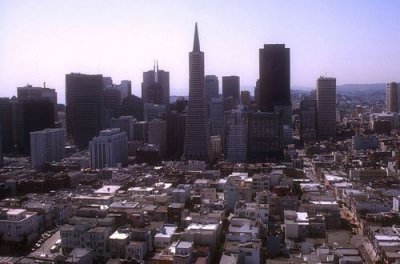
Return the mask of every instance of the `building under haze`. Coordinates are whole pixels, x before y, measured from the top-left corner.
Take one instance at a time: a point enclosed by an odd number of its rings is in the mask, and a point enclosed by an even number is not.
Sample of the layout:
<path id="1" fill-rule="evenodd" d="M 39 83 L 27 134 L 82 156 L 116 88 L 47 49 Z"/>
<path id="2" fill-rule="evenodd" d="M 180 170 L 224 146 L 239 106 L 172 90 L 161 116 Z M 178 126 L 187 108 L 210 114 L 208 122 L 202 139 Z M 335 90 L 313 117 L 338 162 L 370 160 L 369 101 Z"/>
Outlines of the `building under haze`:
<path id="1" fill-rule="evenodd" d="M 189 98 L 187 118 L 186 122 L 185 139 L 184 152 L 183 159 L 188 160 L 201 160 L 208 161 L 210 157 L 210 142 L 207 118 L 207 113 L 205 101 L 204 82 L 204 53 L 200 51 L 200 47 L 197 24 L 197 22 L 195 28 L 193 51 L 189 53 Z"/>
<path id="2" fill-rule="evenodd" d="M 253 162 L 262 162 L 267 159 L 281 159 L 283 156 L 283 134 L 282 113 L 276 112 L 256 112 L 248 114 L 248 159 Z"/>
<path id="3" fill-rule="evenodd" d="M 301 139 L 305 141 L 310 140 L 314 140 L 316 139 L 317 131 L 317 127 L 316 123 L 317 117 L 316 104 L 316 100 L 314 99 L 305 99 L 301 101 L 300 106 L 300 133 Z"/>
<path id="4" fill-rule="evenodd" d="M 225 138 L 226 142 L 225 147 L 225 155 L 226 159 L 232 162 L 246 162 L 247 160 L 248 128 L 248 124 L 247 113 L 242 106 L 238 106 L 238 109 L 234 109 L 228 112 L 225 112 Z"/>
<path id="5" fill-rule="evenodd" d="M 323 139 L 327 139 L 336 136 L 336 78 L 321 76 L 317 81 L 316 97 L 317 109 L 317 134 L 318 138 Z"/>
<path id="6" fill-rule="evenodd" d="M 117 164 L 126 165 L 128 160 L 128 141 L 127 136 L 125 132 L 120 132 L 120 129 L 115 128 L 100 131 L 99 137 L 94 137 L 92 141 L 90 141 L 89 145 L 91 168 L 117 167 Z"/>
<path id="7" fill-rule="evenodd" d="M 211 99 L 214 98 L 218 98 L 219 94 L 219 84 L 218 77 L 214 75 L 206 75 L 205 78 L 205 97 L 206 103 L 212 102 L 211 101 Z"/>
<path id="8" fill-rule="evenodd" d="M 223 76 L 222 79 L 222 95 L 225 103 L 225 111 L 228 111 L 232 109 L 237 106 L 240 102 L 240 80 L 239 76 Z"/>
<path id="9" fill-rule="evenodd" d="M 148 103 L 168 106 L 169 104 L 170 91 L 169 72 L 158 69 L 158 62 L 152 70 L 143 73 L 142 92 L 142 99 L 145 104 Z"/>
<path id="10" fill-rule="evenodd" d="M 386 102 L 387 112 L 399 112 L 400 108 L 400 93 L 398 84 L 395 82 L 391 82 L 386 84 Z"/>
<path id="11" fill-rule="evenodd" d="M 24 99 L 36 99 L 41 98 L 41 99 L 45 98 L 51 102 L 54 106 L 54 120 L 58 120 L 57 111 L 57 93 L 55 89 L 46 88 L 44 83 L 43 88 L 41 87 L 34 87 L 31 85 L 27 85 L 23 87 L 18 87 L 17 90 L 17 97 L 19 100 Z"/>
<path id="12" fill-rule="evenodd" d="M 76 145 L 81 148 L 87 147 L 90 140 L 97 135 L 99 131 L 103 128 L 104 116 L 104 102 L 103 100 L 104 84 L 102 75 L 91 75 L 76 73 L 66 74 L 66 113 L 67 135 L 71 137 Z"/>
<path id="13" fill-rule="evenodd" d="M 292 119 L 292 111 L 290 93 L 290 49 L 286 48 L 284 44 L 265 44 L 263 48 L 259 50 L 259 107 L 261 112 L 282 112 L 283 116 L 283 124 L 292 127 L 291 117 Z"/>
<path id="14" fill-rule="evenodd" d="M 12 151 L 14 147 L 13 140 L 12 114 L 12 104 L 9 98 L 0 98 L 0 126 L 1 130 L 0 141 L 1 139 L 3 153 L 8 153 Z"/>
<path id="15" fill-rule="evenodd" d="M 115 87 L 120 91 L 121 95 L 121 100 L 127 97 L 132 94 L 132 85 L 130 80 L 122 80 L 120 84 Z"/>
<path id="16" fill-rule="evenodd" d="M 134 95 L 128 95 L 127 97 L 122 100 L 121 111 L 121 115 L 128 116 L 132 116 L 136 119 L 140 121 L 144 121 L 144 106 L 143 101 L 141 98 Z"/>
<path id="17" fill-rule="evenodd" d="M 15 143 L 17 149 L 20 153 L 29 154 L 30 146 L 30 132 L 41 130 L 48 128 L 55 128 L 54 109 L 54 104 L 45 98 L 30 98 L 28 99 L 19 99 L 14 103 L 13 108 L 13 115 Z"/>
<path id="18" fill-rule="evenodd" d="M 31 155 L 31 164 L 32 168 L 39 169 L 43 167 L 46 162 L 54 162 L 62 160 L 65 156 L 65 130 L 58 128 L 51 129 L 46 129 L 30 133 Z"/>
<path id="19" fill-rule="evenodd" d="M 158 118 L 156 118 L 149 122 L 148 123 L 148 143 L 156 145 L 159 151 L 159 153 L 161 157 L 165 157 L 165 156 L 167 152 L 167 126 L 166 121 L 164 121 Z"/>

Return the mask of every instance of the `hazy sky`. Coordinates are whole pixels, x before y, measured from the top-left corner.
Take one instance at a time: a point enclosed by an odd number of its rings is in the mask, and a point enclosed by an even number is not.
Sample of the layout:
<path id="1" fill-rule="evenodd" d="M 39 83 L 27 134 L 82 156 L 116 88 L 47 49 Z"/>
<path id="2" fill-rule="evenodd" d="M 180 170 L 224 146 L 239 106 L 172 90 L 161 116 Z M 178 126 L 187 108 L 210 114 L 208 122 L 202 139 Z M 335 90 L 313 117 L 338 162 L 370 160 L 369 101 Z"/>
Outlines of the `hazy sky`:
<path id="1" fill-rule="evenodd" d="M 65 101 L 65 73 L 74 72 L 111 76 L 116 84 L 125 79 L 132 80 L 134 94 L 139 95 L 143 71 L 152 69 L 154 59 L 158 59 L 160 68 L 170 72 L 171 95 L 188 94 L 188 52 L 192 49 L 194 22 L 198 21 L 201 48 L 205 53 L 206 74 L 225 75 L 240 75 L 242 88 L 253 87 L 258 76 L 258 49 L 266 43 L 283 43 L 291 49 L 291 85 L 314 86 L 316 78 L 322 74 L 336 77 L 338 83 L 374 83 L 400 79 L 400 1 L 359 0 L 267 1 L 236 1 L 200 0 L 196 1 L 140 0 L 89 1 L 83 0 L 72 1 L 36 0 L 29 1 L 9 0 L 0 0 L 0 96 L 11 96 L 16 94 L 16 87 L 29 83 L 40 87 L 44 81 L 48 87 L 57 88 L 60 103 Z"/>

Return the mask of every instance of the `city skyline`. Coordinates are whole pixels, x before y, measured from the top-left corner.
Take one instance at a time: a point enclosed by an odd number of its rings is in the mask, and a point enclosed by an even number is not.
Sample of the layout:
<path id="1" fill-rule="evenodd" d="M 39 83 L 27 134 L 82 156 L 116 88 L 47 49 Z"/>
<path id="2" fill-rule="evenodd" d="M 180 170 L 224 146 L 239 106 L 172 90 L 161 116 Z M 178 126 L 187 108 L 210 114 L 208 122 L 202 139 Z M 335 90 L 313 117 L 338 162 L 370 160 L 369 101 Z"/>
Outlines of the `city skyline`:
<path id="1" fill-rule="evenodd" d="M 400 53 L 395 33 L 400 31 L 400 23 L 397 13 L 400 3 L 396 1 L 385 1 L 384 5 L 376 1 L 366 1 L 362 3 L 354 1 L 307 1 L 303 2 L 285 1 L 256 1 L 251 4 L 234 1 L 230 6 L 209 1 L 188 4 L 182 1 L 141 1 L 129 2 L 122 1 L 112 5 L 104 1 L 95 1 L 56 3 L 49 1 L 36 2 L 32 1 L 0 1 L 0 33 L 3 37 L 0 43 L 0 71 L 3 78 L 0 78 L 0 96 L 15 96 L 15 89 L 28 83 L 40 87 L 44 81 L 49 87 L 57 90 L 59 102 L 65 103 L 65 74 L 76 72 L 87 74 L 102 74 L 113 78 L 115 83 L 126 79 L 132 81 L 132 92 L 139 96 L 142 73 L 152 67 L 154 59 L 158 59 L 160 67 L 171 73 L 171 95 L 188 95 L 187 52 L 191 46 L 192 25 L 197 21 L 205 33 L 203 37 L 203 49 L 208 55 L 205 62 L 206 74 L 214 74 L 218 77 L 236 75 L 241 78 L 241 88 L 252 90 L 258 77 L 258 50 L 265 44 L 284 44 L 292 50 L 291 81 L 293 86 L 315 87 L 315 79 L 321 75 L 337 76 L 338 84 L 351 83 L 382 83 L 398 80 L 399 72 L 396 62 L 400 60 Z M 389 36 L 393 37 L 392 41 L 384 41 Z"/>

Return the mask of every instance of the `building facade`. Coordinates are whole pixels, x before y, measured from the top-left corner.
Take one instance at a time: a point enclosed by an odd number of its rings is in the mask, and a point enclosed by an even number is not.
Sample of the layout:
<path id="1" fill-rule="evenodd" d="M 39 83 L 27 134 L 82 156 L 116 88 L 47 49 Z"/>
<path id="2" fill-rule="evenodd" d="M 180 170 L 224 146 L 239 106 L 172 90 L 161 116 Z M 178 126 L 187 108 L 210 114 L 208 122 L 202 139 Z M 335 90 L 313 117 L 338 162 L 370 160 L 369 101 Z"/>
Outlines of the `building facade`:
<path id="1" fill-rule="evenodd" d="M 226 159 L 232 162 L 247 162 L 247 143 L 248 145 L 247 131 L 248 127 L 247 112 L 246 113 L 242 107 L 238 109 L 234 109 L 229 112 L 225 112 L 225 140 L 226 138 L 225 149 L 226 149 L 225 154 Z"/>
<path id="2" fill-rule="evenodd" d="M 214 75 L 206 75 L 205 78 L 205 97 L 206 103 L 212 102 L 211 101 L 211 99 L 214 98 L 218 98 L 219 96 L 219 84 L 218 77 Z"/>
<path id="3" fill-rule="evenodd" d="M 204 53 L 200 50 L 200 46 L 197 25 L 196 23 L 195 30 L 193 51 L 189 53 L 189 98 L 187 119 L 186 124 L 185 137 L 184 152 L 183 159 L 188 160 L 201 160 L 208 161 L 210 154 L 210 142 L 207 118 L 207 114 L 205 101 L 204 82 Z"/>
<path id="4" fill-rule="evenodd" d="M 317 81 L 317 89 L 316 93 L 317 103 L 317 136 L 322 139 L 327 138 L 336 137 L 336 78 L 326 77 L 320 77 Z"/>
<path id="5" fill-rule="evenodd" d="M 104 110 L 103 93 L 104 90 L 103 75 L 89 75 L 77 73 L 66 74 L 66 113 L 67 135 L 72 137 L 73 140 L 76 145 L 81 148 L 87 147 L 89 142 L 103 127 L 103 114 Z"/>
<path id="6" fill-rule="evenodd" d="M 116 128 L 101 130 L 98 137 L 94 137 L 92 141 L 90 141 L 89 146 L 91 165 L 92 168 L 96 168 L 115 167 L 119 164 L 123 165 L 127 165 L 128 151 L 128 143 L 127 136 L 125 132 L 120 132 L 120 129 Z"/>
<path id="7" fill-rule="evenodd" d="M 62 160 L 65 156 L 65 129 L 55 128 L 53 129 L 46 129 L 30 133 L 31 155 L 31 164 L 32 168 L 38 169 L 42 167 L 46 162 L 58 161 Z"/>
<path id="8" fill-rule="evenodd" d="M 396 82 L 390 82 L 386 84 L 386 108 L 387 112 L 399 112 L 400 108 L 400 93 L 398 85 Z"/>

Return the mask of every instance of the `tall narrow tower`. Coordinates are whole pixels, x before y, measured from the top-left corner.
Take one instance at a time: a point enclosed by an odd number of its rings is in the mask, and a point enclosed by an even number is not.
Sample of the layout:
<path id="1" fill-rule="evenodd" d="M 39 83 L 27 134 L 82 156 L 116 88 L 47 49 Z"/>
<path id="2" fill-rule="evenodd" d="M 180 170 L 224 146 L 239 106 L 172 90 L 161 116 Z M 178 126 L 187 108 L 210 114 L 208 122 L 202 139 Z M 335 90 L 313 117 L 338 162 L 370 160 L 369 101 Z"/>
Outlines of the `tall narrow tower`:
<path id="1" fill-rule="evenodd" d="M 186 123 L 185 138 L 183 160 L 198 160 L 209 161 L 210 153 L 210 144 L 209 133 L 207 125 L 207 114 L 205 100 L 204 77 L 204 53 L 200 50 L 200 46 L 197 26 L 196 22 L 195 29 L 193 51 L 189 53 L 189 98 L 187 119 Z"/>

